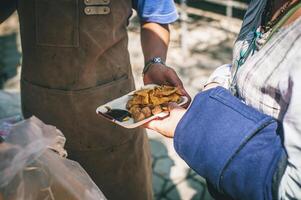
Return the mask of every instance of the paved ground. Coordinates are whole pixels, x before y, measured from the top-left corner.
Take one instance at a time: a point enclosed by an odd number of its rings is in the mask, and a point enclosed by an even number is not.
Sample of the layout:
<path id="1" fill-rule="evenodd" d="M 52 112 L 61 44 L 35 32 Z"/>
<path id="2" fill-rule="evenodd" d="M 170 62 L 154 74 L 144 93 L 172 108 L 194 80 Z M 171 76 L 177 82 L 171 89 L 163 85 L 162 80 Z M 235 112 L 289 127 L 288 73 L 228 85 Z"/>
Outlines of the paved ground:
<path id="1" fill-rule="evenodd" d="M 231 62 L 231 50 L 240 22 L 236 20 L 230 20 L 226 18 L 212 19 L 210 15 L 205 15 L 209 17 L 199 17 L 189 18 L 187 25 L 187 32 L 182 39 L 186 41 L 187 47 L 187 51 L 181 47 L 180 32 L 180 24 L 176 23 L 171 26 L 171 41 L 167 64 L 171 66 L 177 71 L 190 95 L 194 97 L 196 93 L 200 91 L 209 74 L 217 67 L 222 64 Z M 211 199 L 206 187 L 205 181 L 188 167 L 178 156 L 174 150 L 172 140 L 165 138 L 154 132 L 150 131 L 148 133 L 152 150 L 153 164 L 153 184 L 155 197 L 159 200 L 196 199 L 207 200 Z M 6 92 L 0 91 L 0 117 L 9 116 L 20 112 L 19 83 L 19 75 L 18 75 L 6 83 L 5 88 Z M 132 24 L 129 28 L 129 46 L 135 79 L 137 87 L 141 87 L 142 83 L 141 74 L 143 63 L 143 58 L 140 47 L 139 30 L 135 18 Z M 9 31 L 6 26 L 4 31 Z M 4 30 L 1 24 L 0 29 L 1 36 L 1 25 Z"/>

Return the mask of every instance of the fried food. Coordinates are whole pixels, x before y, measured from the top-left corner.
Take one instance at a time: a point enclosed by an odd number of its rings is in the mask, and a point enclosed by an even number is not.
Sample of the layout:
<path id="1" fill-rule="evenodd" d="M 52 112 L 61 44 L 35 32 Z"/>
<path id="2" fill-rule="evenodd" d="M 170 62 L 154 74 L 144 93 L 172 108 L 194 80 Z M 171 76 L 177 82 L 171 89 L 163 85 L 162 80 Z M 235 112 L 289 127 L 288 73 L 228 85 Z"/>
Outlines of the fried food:
<path id="1" fill-rule="evenodd" d="M 168 96 L 175 93 L 178 89 L 176 87 L 168 86 L 161 86 L 163 87 L 158 87 L 154 90 L 155 92 L 155 96 L 160 97 L 164 96 Z"/>
<path id="2" fill-rule="evenodd" d="M 169 96 L 170 100 L 170 102 L 174 102 L 178 103 L 180 100 L 180 96 L 176 93 L 173 94 Z"/>
<path id="3" fill-rule="evenodd" d="M 137 122 L 141 121 L 145 119 L 145 115 L 141 112 L 134 112 L 132 115 L 134 119 L 135 122 Z"/>
<path id="4" fill-rule="evenodd" d="M 143 96 L 147 96 L 148 94 L 152 89 L 141 89 L 143 90 L 139 90 L 134 93 L 134 95 Z"/>
<path id="5" fill-rule="evenodd" d="M 155 115 L 164 111 L 168 110 L 166 106 L 169 102 L 174 102 L 178 103 L 181 99 L 182 94 L 180 90 L 176 87 L 168 86 L 165 85 L 161 86 L 156 86 L 155 88 L 151 89 L 145 89 L 139 90 L 134 93 L 132 98 L 128 101 L 126 107 L 131 114 L 134 119 L 135 123 L 149 117 L 153 115 Z"/>
<path id="6" fill-rule="evenodd" d="M 168 97 L 162 97 L 150 96 L 150 101 L 152 105 L 157 106 L 155 105 L 160 105 L 165 103 L 170 102 L 170 98 Z"/>
<path id="7" fill-rule="evenodd" d="M 129 107 L 129 112 L 132 113 L 141 112 L 141 107 L 140 109 L 139 105 L 136 105 L 132 106 L 130 109 Z"/>
<path id="8" fill-rule="evenodd" d="M 154 115 L 158 114 L 162 112 L 162 109 L 160 105 L 155 106 L 152 110 L 152 114 Z"/>
<path id="9" fill-rule="evenodd" d="M 145 116 L 146 118 L 151 116 L 152 115 L 152 111 L 151 111 L 150 107 L 147 106 L 143 108 L 142 107 L 141 111 Z"/>

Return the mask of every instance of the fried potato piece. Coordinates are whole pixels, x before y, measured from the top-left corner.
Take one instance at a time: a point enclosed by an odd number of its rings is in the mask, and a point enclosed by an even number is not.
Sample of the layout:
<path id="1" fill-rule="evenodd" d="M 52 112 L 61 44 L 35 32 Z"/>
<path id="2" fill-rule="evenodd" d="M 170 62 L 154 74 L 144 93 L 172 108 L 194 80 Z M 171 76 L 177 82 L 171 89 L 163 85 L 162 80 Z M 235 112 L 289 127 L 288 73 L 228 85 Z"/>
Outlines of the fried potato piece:
<path id="1" fill-rule="evenodd" d="M 152 110 L 152 114 L 154 115 L 158 114 L 162 112 L 162 109 L 160 105 L 155 106 Z"/>
<path id="2" fill-rule="evenodd" d="M 147 107 L 147 106 L 143 108 L 142 107 L 141 111 L 145 116 L 146 118 L 151 116 L 152 114 L 150 107 Z"/>
<path id="3" fill-rule="evenodd" d="M 153 115 L 155 115 L 164 111 L 168 110 L 167 106 L 169 102 L 174 102 L 179 103 L 180 100 L 182 95 L 181 91 L 178 88 L 170 86 L 158 86 L 152 89 L 144 89 L 137 91 L 134 93 L 132 98 L 128 101 L 126 107 L 132 115 L 132 118 L 133 116 L 135 122 L 137 122 L 149 117 Z"/>
<path id="4" fill-rule="evenodd" d="M 134 112 L 132 115 L 134 119 L 135 122 L 137 122 L 141 121 L 145 119 L 145 115 L 141 112 Z"/>
<path id="5" fill-rule="evenodd" d="M 126 109 L 128 109 L 128 110 L 133 106 L 134 106 L 132 99 L 128 100 L 128 101 L 126 105 Z"/>
<path id="6" fill-rule="evenodd" d="M 149 96 L 147 96 L 142 99 L 142 104 L 145 105 L 149 104 Z"/>
<path id="7" fill-rule="evenodd" d="M 185 95 L 179 90 L 181 89 L 177 88 L 176 93 L 177 94 L 180 96 L 181 96 Z"/>
<path id="8" fill-rule="evenodd" d="M 154 96 L 150 98 L 151 103 L 155 106 L 163 104 L 169 102 L 170 98 L 168 97 L 156 97 Z"/>
<path id="9" fill-rule="evenodd" d="M 180 96 L 177 94 L 176 93 L 172 94 L 172 95 L 167 98 L 169 98 L 169 102 L 174 102 L 178 103 L 180 99 Z"/>
<path id="10" fill-rule="evenodd" d="M 136 112 L 141 112 L 141 107 L 140 109 L 139 105 L 135 105 L 129 109 L 129 112 L 132 114 Z"/>
<path id="11" fill-rule="evenodd" d="M 143 101 L 144 97 L 142 96 L 134 96 L 132 100 L 134 106 L 135 105 L 143 104 Z"/>
<path id="12" fill-rule="evenodd" d="M 168 96 L 176 92 L 177 90 L 177 88 L 169 86 L 161 86 L 163 87 L 159 87 L 155 88 L 154 92 L 155 96 L 159 97 Z"/>
<path id="13" fill-rule="evenodd" d="M 134 93 L 134 95 L 143 96 L 148 96 L 148 93 L 153 89 L 141 89 L 143 90 L 139 90 Z"/>
<path id="14" fill-rule="evenodd" d="M 132 99 L 129 101 L 131 101 L 131 105 L 138 105 L 142 104 L 144 105 L 149 104 L 149 96 L 148 94 L 143 96 L 135 95 L 134 95 Z"/>

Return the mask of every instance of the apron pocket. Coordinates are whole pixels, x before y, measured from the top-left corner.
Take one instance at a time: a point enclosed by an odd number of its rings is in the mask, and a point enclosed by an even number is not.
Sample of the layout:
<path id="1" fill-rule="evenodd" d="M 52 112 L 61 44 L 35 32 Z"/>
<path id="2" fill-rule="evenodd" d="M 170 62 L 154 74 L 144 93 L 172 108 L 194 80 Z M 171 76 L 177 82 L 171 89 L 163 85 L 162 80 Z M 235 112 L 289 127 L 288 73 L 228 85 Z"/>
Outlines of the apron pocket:
<path id="1" fill-rule="evenodd" d="M 109 83 L 92 88 L 78 91 L 74 92 L 72 97 L 73 105 L 75 106 L 74 111 L 74 116 L 76 120 L 76 133 L 80 136 L 81 144 L 80 149 L 104 149 L 109 148 L 127 143 L 129 140 L 142 134 L 142 129 L 138 128 L 133 130 L 126 129 L 107 120 L 97 115 L 96 112 L 97 107 L 106 103 L 112 100 L 128 93 L 134 89 L 134 84 L 132 79 L 126 76 L 124 77 Z"/>
<path id="2" fill-rule="evenodd" d="M 32 84 L 25 80 L 22 80 L 22 107 L 25 118 L 35 115 L 47 124 L 50 124 L 55 126 L 62 131 L 66 138 L 67 138 L 66 145 L 67 150 L 72 149 L 80 150 L 99 149 L 103 149 L 121 145 L 126 143 L 142 134 L 142 129 L 129 130 L 114 124 L 96 114 L 96 108 L 105 103 L 128 93 L 134 89 L 134 84 L 132 79 L 125 76 L 113 82 L 87 89 L 72 91 L 68 91 L 53 89 L 49 89 Z"/>
<path id="3" fill-rule="evenodd" d="M 79 15 L 78 0 L 35 0 L 35 6 L 36 28 L 36 41 L 37 45 L 44 46 L 67 47 L 79 47 L 79 31 L 78 27 L 79 19 L 78 20 Z"/>

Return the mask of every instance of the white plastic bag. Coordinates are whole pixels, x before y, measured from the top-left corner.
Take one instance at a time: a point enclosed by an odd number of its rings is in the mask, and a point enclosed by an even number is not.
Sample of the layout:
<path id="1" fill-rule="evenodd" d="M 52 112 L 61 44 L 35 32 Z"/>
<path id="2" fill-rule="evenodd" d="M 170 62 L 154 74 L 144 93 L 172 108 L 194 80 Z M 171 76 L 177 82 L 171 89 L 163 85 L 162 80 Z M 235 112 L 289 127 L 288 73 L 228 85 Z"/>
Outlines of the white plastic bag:
<path id="1" fill-rule="evenodd" d="M 36 118 L 33 117 L 27 120 L 22 121 L 12 126 L 9 134 L 6 138 L 4 142 L 0 144 L 0 200 L 4 199 L 11 200 L 90 200 L 103 200 L 105 197 L 81 166 L 76 162 L 65 158 L 67 154 L 64 149 L 65 139 L 62 133 L 52 126 L 46 125 Z"/>
<path id="2" fill-rule="evenodd" d="M 12 128 L 12 125 L 22 120 L 22 117 L 20 115 L 16 115 L 14 116 L 2 119 L 0 119 L 0 141 L 4 140 L 9 134 Z"/>

